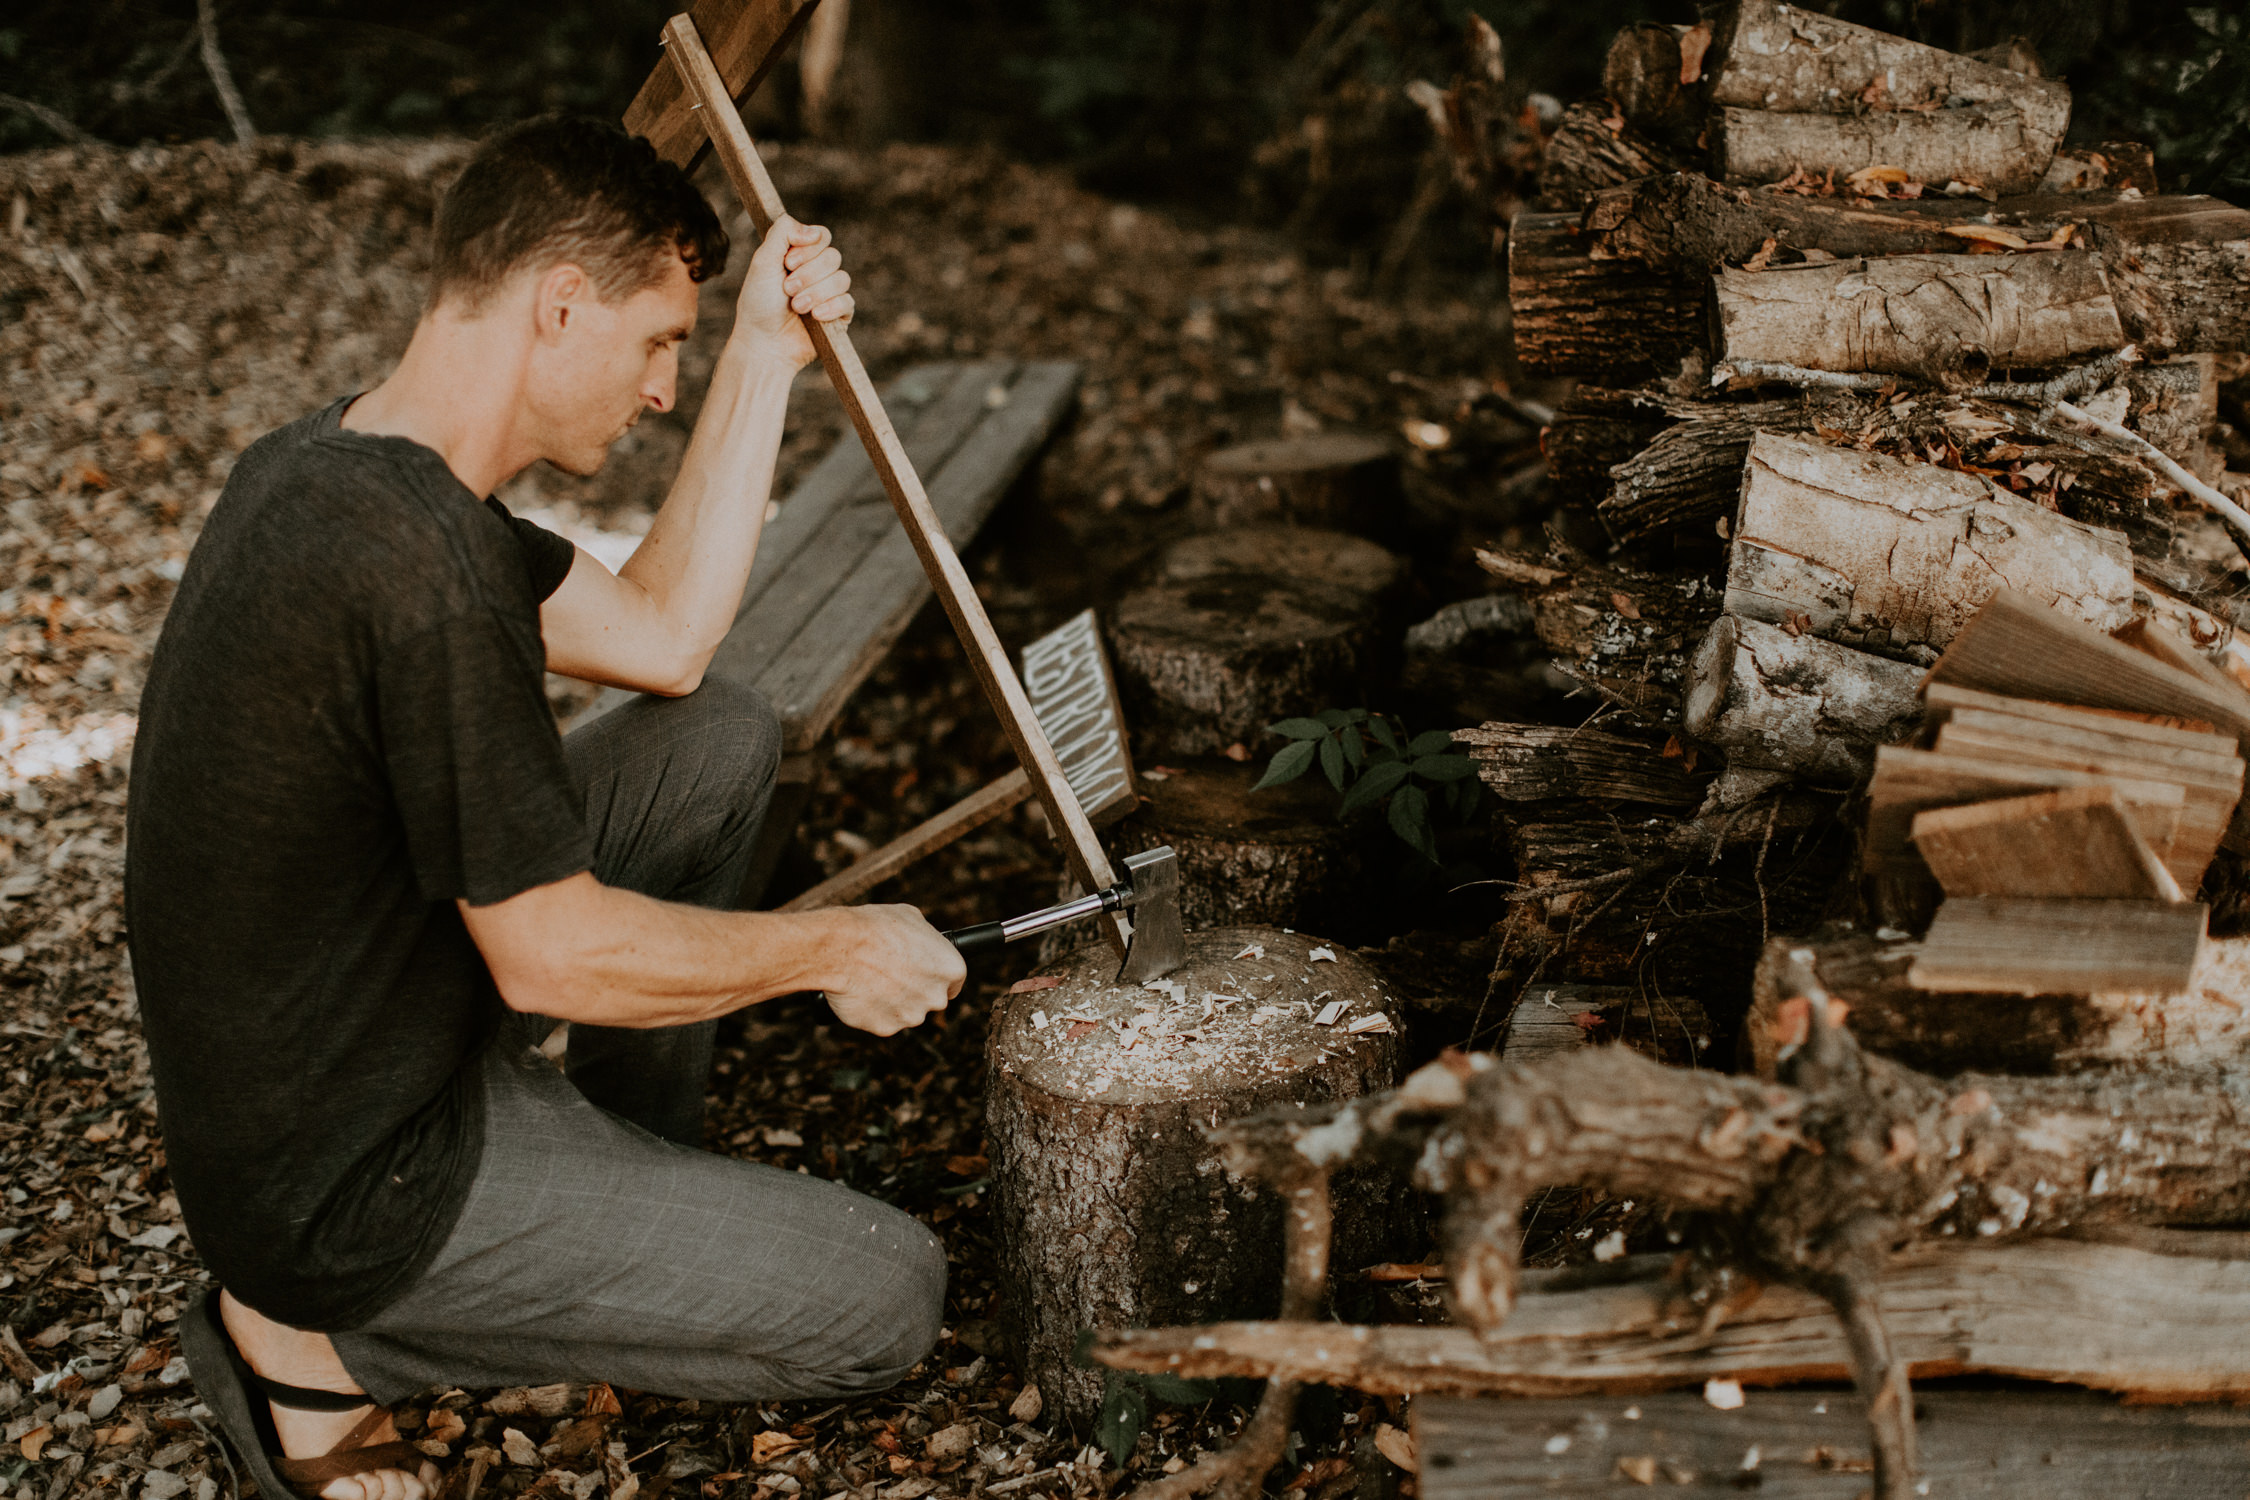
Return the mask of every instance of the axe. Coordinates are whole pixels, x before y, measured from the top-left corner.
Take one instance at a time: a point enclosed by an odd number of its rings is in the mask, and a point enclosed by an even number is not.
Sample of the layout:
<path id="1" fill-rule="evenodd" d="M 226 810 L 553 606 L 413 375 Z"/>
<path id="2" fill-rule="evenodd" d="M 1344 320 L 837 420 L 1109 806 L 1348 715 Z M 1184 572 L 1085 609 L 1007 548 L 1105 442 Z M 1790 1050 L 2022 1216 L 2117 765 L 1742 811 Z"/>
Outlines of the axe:
<path id="1" fill-rule="evenodd" d="M 1120 882 L 1034 715 L 1030 702 L 845 329 L 805 317 L 806 330 L 995 711 L 1064 850 L 1070 873 L 1092 901 L 1132 885 Z M 735 104 L 735 90 L 753 88 L 810 14 L 817 0 L 700 0 L 696 7 L 728 65 L 725 74 L 715 62 L 695 13 L 674 15 L 662 31 L 668 62 L 651 75 L 625 116 L 626 129 L 647 136 L 664 158 L 689 168 L 709 140 L 760 239 L 786 211 Z M 1122 898 L 1099 905 L 1104 937 L 1131 967 L 1134 925 Z"/>
<path id="2" fill-rule="evenodd" d="M 1089 895 L 1018 917 L 946 932 L 944 936 L 966 957 L 1098 913 L 1132 909 L 1135 915 L 1132 935 L 1116 982 L 1135 985 L 1167 975 L 1185 963 L 1184 934 L 1179 906 L 1177 861 L 1173 849 L 1165 846 L 1125 858 L 1126 880 Z"/>

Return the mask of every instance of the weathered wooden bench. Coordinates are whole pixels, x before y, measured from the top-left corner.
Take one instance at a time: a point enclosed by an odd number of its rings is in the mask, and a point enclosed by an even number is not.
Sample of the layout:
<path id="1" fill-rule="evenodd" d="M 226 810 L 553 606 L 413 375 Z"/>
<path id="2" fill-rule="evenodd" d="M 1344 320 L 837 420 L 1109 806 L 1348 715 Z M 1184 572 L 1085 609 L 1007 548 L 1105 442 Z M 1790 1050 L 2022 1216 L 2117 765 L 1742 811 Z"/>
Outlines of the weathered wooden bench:
<path id="1" fill-rule="evenodd" d="M 848 432 L 788 497 L 764 533 L 736 621 L 708 667 L 708 676 L 762 690 L 776 706 L 783 727 L 783 761 L 745 897 L 759 898 L 804 809 L 830 727 L 851 695 L 882 659 L 932 593 L 929 582 L 885 494 L 858 435 Z M 1076 363 L 992 360 L 914 366 L 887 386 L 883 401 L 956 549 L 972 539 L 1066 414 L 1076 394 L 1081 370 Z M 575 728 L 627 700 L 630 695 L 611 688 L 573 722 Z"/>

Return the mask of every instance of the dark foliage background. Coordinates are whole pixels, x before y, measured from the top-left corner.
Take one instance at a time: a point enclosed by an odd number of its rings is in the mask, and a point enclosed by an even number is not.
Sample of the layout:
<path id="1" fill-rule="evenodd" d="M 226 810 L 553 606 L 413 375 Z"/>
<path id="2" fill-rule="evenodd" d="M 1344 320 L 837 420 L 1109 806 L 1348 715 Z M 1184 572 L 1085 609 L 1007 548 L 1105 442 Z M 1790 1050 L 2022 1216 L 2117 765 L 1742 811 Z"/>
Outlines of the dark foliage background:
<path id="1" fill-rule="evenodd" d="M 913 140 L 989 145 L 1020 159 L 1065 164 L 1102 192 L 1288 229 L 1317 254 L 1373 255 L 1413 193 L 1429 132 L 1402 88 L 1418 76 L 1444 84 L 1455 71 L 1462 21 L 1473 9 L 1503 34 L 1513 90 L 1569 98 L 1595 91 L 1607 36 L 1631 19 L 1690 19 L 1693 0 L 856 0 L 846 56 L 823 131 L 850 144 Z M 261 131 L 313 136 L 466 133 L 543 108 L 619 112 L 657 56 L 656 33 L 674 0 L 397 0 L 378 8 L 350 0 L 220 0 L 221 41 Z M 2223 193 L 2250 190 L 2250 23 L 2242 8 L 2167 0 L 1814 0 L 1817 8 L 1963 50 L 2021 36 L 2078 89 L 2076 136 L 2144 139 L 2157 148 L 2168 184 Z M 226 125 L 197 47 L 195 0 L 14 0 L 0 15 L 0 93 L 47 107 L 96 138 L 121 143 L 223 134 Z M 783 137 L 802 130 L 794 71 L 783 68 L 756 106 L 753 127 Z M 56 132 L 29 111 L 0 108 L 0 151 L 52 144 Z M 1471 259 L 1484 238 L 1467 211 L 1455 215 L 1452 254 Z M 1424 236 L 1442 259 L 1448 235 Z"/>

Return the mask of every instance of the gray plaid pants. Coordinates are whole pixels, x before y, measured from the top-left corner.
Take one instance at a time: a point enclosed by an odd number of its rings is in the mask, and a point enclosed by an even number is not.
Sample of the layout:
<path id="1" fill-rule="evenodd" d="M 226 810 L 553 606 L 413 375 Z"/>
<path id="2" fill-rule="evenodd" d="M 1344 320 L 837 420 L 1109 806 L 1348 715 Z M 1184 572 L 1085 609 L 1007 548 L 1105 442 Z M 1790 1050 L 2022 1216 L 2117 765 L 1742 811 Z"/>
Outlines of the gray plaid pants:
<path id="1" fill-rule="evenodd" d="M 696 1150 L 716 1024 L 656 1030 L 572 1026 L 566 1075 L 536 1049 L 552 1023 L 514 1015 L 480 1062 L 485 1114 L 484 1154 L 460 1217 L 428 1272 L 365 1326 L 332 1337 L 348 1371 L 385 1404 L 434 1385 L 481 1387 L 592 1380 L 671 1396 L 739 1400 L 836 1395 L 881 1388 L 899 1380 L 935 1343 L 942 1313 L 947 1261 L 938 1239 L 909 1215 L 828 1181 Z M 734 905 L 772 788 L 781 735 L 772 709 L 758 694 L 710 683 L 682 699 L 641 698 L 568 736 L 565 746 L 596 838 L 596 876 L 606 883 L 714 908 Z"/>

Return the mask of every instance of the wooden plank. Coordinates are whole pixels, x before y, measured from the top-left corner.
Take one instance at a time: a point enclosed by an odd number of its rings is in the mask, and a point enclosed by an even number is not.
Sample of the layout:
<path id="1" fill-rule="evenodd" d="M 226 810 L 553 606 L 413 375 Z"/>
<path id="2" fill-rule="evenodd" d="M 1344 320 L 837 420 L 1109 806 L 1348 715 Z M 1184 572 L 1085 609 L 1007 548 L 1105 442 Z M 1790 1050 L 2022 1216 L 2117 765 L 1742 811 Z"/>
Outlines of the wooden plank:
<path id="1" fill-rule="evenodd" d="M 809 20 L 819 0 L 697 0 L 688 11 L 731 98 L 738 101 L 752 93 Z M 690 169 L 710 143 L 708 133 L 672 61 L 660 60 L 627 110 L 623 124 L 629 133 L 646 136 L 664 159 Z"/>
<path id="2" fill-rule="evenodd" d="M 858 860 L 842 872 L 814 886 L 777 909 L 786 912 L 808 911 L 848 903 L 897 875 L 916 862 L 1008 812 L 1032 795 L 1027 774 L 1019 767 Z"/>
<path id="3" fill-rule="evenodd" d="M 2175 995 L 2190 990 L 2204 940 L 2209 909 L 2195 902 L 1966 897 L 1948 899 L 1939 911 L 1908 974 L 1909 983 L 1924 991 L 2031 994 L 2149 993 Z"/>
<path id="4" fill-rule="evenodd" d="M 1913 819 L 1910 838 L 1949 897 L 1999 896 L 2181 901 L 2180 885 L 2134 828 L 2110 785 L 2061 790 L 1919 813 Z"/>
<path id="5" fill-rule="evenodd" d="M 2123 732 L 2112 722 L 2090 719 L 2075 723 L 2054 723 L 2022 715 L 1978 708 L 1951 711 L 1938 731 L 1938 748 L 1945 749 L 1949 741 L 1969 747 L 1967 754 L 1987 746 L 2020 745 L 2028 752 L 2131 763 L 2170 774 L 2184 784 L 2239 792 L 2245 767 L 2234 742 L 2221 736 L 2203 736 L 2194 744 L 2168 743 L 2139 734 Z"/>
<path id="6" fill-rule="evenodd" d="M 713 658 L 711 671 L 731 680 L 757 682 L 884 539 L 897 534 L 897 524 L 871 465 L 828 511 L 797 555 L 751 596 Z M 990 361 L 959 367 L 943 390 L 922 407 L 911 429 L 901 439 L 918 473 L 934 474 L 964 444 L 990 409 L 988 395 L 994 388 L 1005 390 L 1016 367 L 1012 361 Z M 825 733 L 829 723 L 797 724 L 782 707 L 786 743 L 807 745 Z"/>
<path id="7" fill-rule="evenodd" d="M 1025 689 L 1041 725 L 1062 764 L 1071 791 L 1090 821 L 1099 827 L 1133 812 L 1140 802 L 1121 704 L 1094 610 L 1089 608 L 1027 646 L 1021 656 Z"/>
<path id="8" fill-rule="evenodd" d="M 1423 1500 L 1478 1500 L 1521 1495 L 1623 1500 L 1688 1486 L 1701 1493 L 1734 1491 L 1772 1500 L 1856 1500 L 1870 1491 L 1872 1463 L 1864 1403 L 1852 1392 L 1759 1392 L 1734 1411 L 1720 1411 L 1695 1393 L 1566 1400 L 1423 1398 L 1412 1409 Z M 1921 1478 L 1930 1494 L 1953 1500 L 2241 1500 L 2250 1485 L 2250 1411 L 2129 1407 L 2109 1397 L 2073 1392 L 1946 1390 L 1915 1392 Z"/>
<path id="9" fill-rule="evenodd" d="M 1875 772 L 1870 785 L 1863 866 L 1867 873 L 1927 878 L 1927 868 L 1908 840 L 1914 815 L 1926 810 L 2048 790 L 2106 784 L 2115 788 L 2138 833 L 2154 848 L 2167 847 L 2176 837 L 2186 801 L 2185 790 L 2173 781 L 2105 776 L 2042 766 L 1997 763 L 1900 747 L 1881 747 L 1876 751 Z"/>
<path id="10" fill-rule="evenodd" d="M 2239 745 L 2234 736 L 2220 733 L 2206 720 L 2109 708 L 2098 708 L 2016 697 L 1935 681 L 1925 684 L 1923 694 L 1929 722 L 1942 725 L 1958 710 L 1980 710 L 2062 727 L 2094 729 L 2151 744 L 2224 755 Z"/>
<path id="11" fill-rule="evenodd" d="M 758 681 L 789 725 L 800 726 L 785 743 L 789 749 L 806 748 L 831 721 L 845 699 L 887 651 L 930 594 L 927 579 L 907 538 L 895 532 L 885 536 L 853 575 L 824 602 L 789 645 L 762 668 Z M 973 535 L 1043 441 L 1076 391 L 1080 367 L 1067 363 L 1028 364 L 1003 405 L 989 415 L 929 483 L 928 497 L 946 534 Z"/>
<path id="12" fill-rule="evenodd" d="M 2111 708 L 2203 720 L 2241 740 L 2250 736 L 2250 717 L 2240 696 L 2219 692 L 2195 674 L 2165 664 L 2098 630 L 2014 590 L 2001 589 L 1959 632 L 1932 669 L 1930 682 L 2006 695 L 2097 708 Z"/>
<path id="13" fill-rule="evenodd" d="M 1099 1333 L 1092 1354 L 1105 1366 L 1194 1377 L 1234 1374 L 1325 1383 L 1377 1393 L 1576 1395 L 1692 1388 L 1717 1377 L 1755 1386 L 1850 1380 L 1849 1344 L 1831 1308 L 1810 1293 L 1784 1285 L 1758 1288 L 1717 1327 L 1702 1332 L 1703 1314 L 1667 1275 L 1670 1257 L 1652 1254 L 1576 1271 L 1526 1272 L 1514 1315 L 1487 1336 L 1465 1327 L 1239 1322 Z M 2179 1401 L 2250 1399 L 2250 1235 L 2218 1232 L 2168 1236 L 2160 1247 L 2046 1238 L 2013 1244 L 1923 1244 L 1896 1255 L 1882 1273 L 1879 1294 L 1894 1351 L 1918 1378 L 1989 1373 Z"/>
<path id="14" fill-rule="evenodd" d="M 1087 891 L 1114 885 L 1117 876 L 1096 833 L 1070 795 L 1061 770 L 1030 709 L 1020 681 L 957 553 L 947 539 L 942 516 L 908 457 L 846 327 L 806 315 L 800 321 L 881 478 L 915 556 L 952 622 L 972 669 L 1032 782 L 1074 879 Z M 787 212 L 691 16 L 681 13 L 667 21 L 663 34 L 666 47 L 755 232 L 763 235 Z M 1106 943 L 1121 957 L 1129 955 L 1132 923 L 1122 912 L 1106 914 L 1097 924 Z"/>

